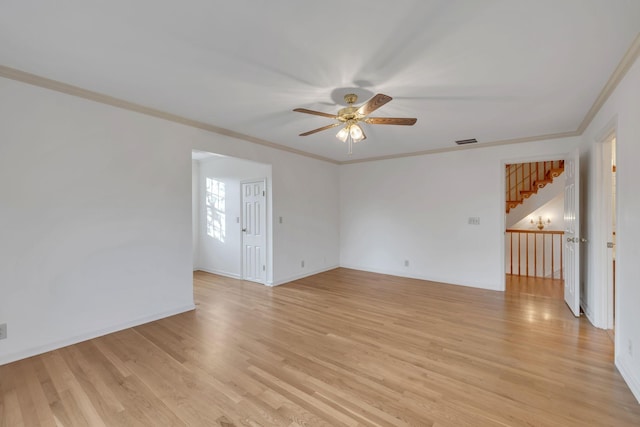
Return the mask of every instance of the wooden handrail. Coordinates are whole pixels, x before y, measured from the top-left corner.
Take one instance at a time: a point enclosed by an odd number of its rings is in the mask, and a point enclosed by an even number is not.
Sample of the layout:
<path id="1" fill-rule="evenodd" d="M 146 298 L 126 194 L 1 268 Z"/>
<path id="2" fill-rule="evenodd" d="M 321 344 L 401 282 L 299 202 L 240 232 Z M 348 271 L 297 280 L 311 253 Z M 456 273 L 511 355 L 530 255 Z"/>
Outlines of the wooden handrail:
<path id="1" fill-rule="evenodd" d="M 546 230 L 548 231 L 540 230 L 528 230 L 512 229 L 508 229 L 504 232 L 520 233 L 541 234 L 564 234 L 564 231 L 558 230 Z"/>

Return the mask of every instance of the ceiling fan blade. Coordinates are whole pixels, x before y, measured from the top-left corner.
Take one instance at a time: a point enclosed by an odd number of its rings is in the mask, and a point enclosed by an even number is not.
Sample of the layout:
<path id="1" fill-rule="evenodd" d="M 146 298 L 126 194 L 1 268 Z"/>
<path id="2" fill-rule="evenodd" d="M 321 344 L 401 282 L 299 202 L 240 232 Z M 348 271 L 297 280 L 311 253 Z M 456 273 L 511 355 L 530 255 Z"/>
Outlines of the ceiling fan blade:
<path id="1" fill-rule="evenodd" d="M 385 104 L 392 100 L 392 97 L 382 94 L 376 94 L 376 95 L 360 107 L 357 112 L 361 115 L 365 116 L 376 110 Z"/>
<path id="2" fill-rule="evenodd" d="M 297 108 L 292 111 L 298 112 L 315 115 L 331 118 L 337 119 L 337 117 L 335 114 L 331 114 L 302 108 Z"/>
<path id="3" fill-rule="evenodd" d="M 395 125 L 413 125 L 417 122 L 417 118 L 398 118 L 376 117 L 365 118 L 365 122 L 371 124 Z"/>
<path id="4" fill-rule="evenodd" d="M 335 127 L 339 126 L 343 123 L 335 123 L 319 128 L 300 134 L 299 136 L 306 136 L 322 131 Z"/>

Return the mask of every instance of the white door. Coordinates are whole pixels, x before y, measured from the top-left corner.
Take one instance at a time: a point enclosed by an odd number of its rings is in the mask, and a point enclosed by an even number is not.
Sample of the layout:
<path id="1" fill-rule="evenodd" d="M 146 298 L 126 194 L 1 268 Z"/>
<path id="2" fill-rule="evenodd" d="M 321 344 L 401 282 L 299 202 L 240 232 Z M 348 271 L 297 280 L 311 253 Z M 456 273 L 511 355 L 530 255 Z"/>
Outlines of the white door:
<path id="1" fill-rule="evenodd" d="M 565 224 L 564 245 L 564 269 L 565 273 L 564 294 L 565 301 L 576 317 L 580 315 L 580 246 L 581 240 L 580 236 L 579 197 L 579 151 L 575 150 L 565 161 L 565 173 L 566 179 L 564 193 L 564 220 Z"/>
<path id="2" fill-rule="evenodd" d="M 266 273 L 266 202 L 265 181 L 242 183 L 242 232 L 243 236 L 242 241 L 243 279 L 263 283 L 265 283 Z"/>

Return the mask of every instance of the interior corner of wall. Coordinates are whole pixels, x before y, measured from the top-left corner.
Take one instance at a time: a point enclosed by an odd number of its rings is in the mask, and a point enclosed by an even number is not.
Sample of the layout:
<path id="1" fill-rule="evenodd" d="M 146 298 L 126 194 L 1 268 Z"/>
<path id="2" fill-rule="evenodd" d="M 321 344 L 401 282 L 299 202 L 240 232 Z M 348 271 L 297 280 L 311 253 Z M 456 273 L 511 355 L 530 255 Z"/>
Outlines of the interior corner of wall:
<path id="1" fill-rule="evenodd" d="M 615 365 L 634 396 L 640 404 L 640 378 L 634 369 L 630 365 L 629 359 L 625 358 L 626 357 L 617 356 L 615 360 Z"/>

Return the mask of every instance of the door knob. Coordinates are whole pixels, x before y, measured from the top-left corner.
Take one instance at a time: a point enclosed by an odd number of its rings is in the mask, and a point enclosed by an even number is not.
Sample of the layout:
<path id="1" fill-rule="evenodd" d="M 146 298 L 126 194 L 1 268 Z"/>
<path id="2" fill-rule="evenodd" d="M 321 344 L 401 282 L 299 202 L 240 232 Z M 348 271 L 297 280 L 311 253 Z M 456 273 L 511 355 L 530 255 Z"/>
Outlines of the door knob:
<path id="1" fill-rule="evenodd" d="M 575 241 L 574 238 L 568 237 L 567 240 L 567 242 L 573 242 Z"/>
<path id="2" fill-rule="evenodd" d="M 243 227 L 242 232 L 246 232 L 247 230 L 248 229 L 244 228 Z"/>

